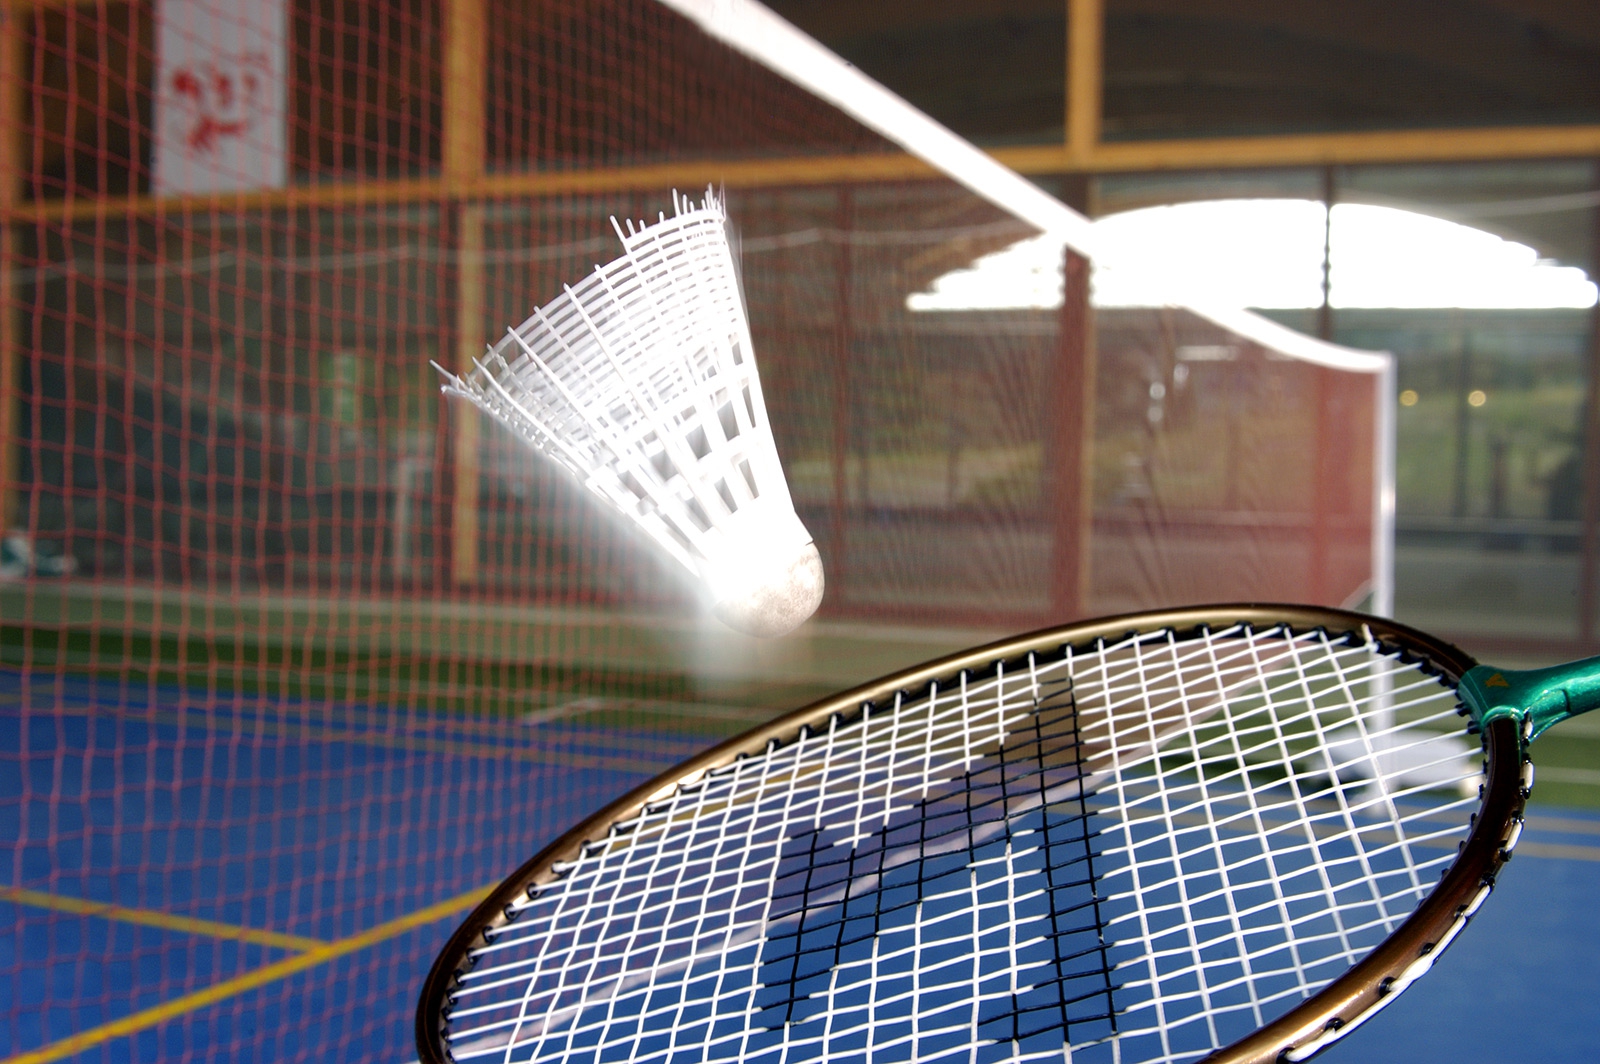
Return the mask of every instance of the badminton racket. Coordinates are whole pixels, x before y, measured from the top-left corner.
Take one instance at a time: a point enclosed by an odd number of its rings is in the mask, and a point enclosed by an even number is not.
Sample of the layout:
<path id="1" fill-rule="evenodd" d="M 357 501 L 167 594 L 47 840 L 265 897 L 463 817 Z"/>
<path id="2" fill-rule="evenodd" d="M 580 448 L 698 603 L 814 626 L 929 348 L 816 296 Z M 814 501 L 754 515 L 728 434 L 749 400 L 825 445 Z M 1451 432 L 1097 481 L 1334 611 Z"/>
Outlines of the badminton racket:
<path id="1" fill-rule="evenodd" d="M 1483 903 L 1516 841 L 1533 776 L 1526 746 L 1550 724 L 1600 703 L 1600 664 L 1521 674 L 1479 666 L 1458 648 L 1393 622 L 1336 610 L 1252 605 L 1186 609 L 1069 625 L 987 646 L 893 675 L 790 714 L 700 755 L 602 809 L 513 873 L 451 937 L 425 982 L 416 1022 L 421 1061 L 1048 1060 L 1139 1062 L 1305 1060 L 1354 1029 L 1425 973 Z"/>

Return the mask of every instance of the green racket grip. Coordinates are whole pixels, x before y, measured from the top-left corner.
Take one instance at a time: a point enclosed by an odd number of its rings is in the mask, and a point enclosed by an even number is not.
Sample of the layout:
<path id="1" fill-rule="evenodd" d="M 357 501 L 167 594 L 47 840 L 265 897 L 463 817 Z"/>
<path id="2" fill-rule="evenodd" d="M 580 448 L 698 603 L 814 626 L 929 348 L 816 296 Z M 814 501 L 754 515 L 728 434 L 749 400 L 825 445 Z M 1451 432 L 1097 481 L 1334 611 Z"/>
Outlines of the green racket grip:
<path id="1" fill-rule="evenodd" d="M 1457 689 L 1471 719 L 1479 730 L 1498 718 L 1509 717 L 1527 725 L 1526 734 L 1530 741 L 1556 723 L 1600 707 L 1600 656 L 1570 663 L 1536 670 L 1505 670 L 1483 665 L 1472 667 L 1462 677 Z"/>

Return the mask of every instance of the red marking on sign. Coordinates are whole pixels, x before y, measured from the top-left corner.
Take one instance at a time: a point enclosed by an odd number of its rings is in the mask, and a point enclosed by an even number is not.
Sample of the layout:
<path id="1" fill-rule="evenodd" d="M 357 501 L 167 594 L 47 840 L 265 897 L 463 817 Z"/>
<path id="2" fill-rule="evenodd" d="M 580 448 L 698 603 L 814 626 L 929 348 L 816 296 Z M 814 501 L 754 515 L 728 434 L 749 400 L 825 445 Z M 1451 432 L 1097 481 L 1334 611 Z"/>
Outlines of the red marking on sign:
<path id="1" fill-rule="evenodd" d="M 224 56 L 178 68 L 171 75 L 170 84 L 173 91 L 193 111 L 193 119 L 183 139 L 191 151 L 203 154 L 215 154 L 224 138 L 243 136 L 272 108 L 266 92 L 273 79 L 270 57 L 264 52 L 246 52 L 238 55 Z"/>

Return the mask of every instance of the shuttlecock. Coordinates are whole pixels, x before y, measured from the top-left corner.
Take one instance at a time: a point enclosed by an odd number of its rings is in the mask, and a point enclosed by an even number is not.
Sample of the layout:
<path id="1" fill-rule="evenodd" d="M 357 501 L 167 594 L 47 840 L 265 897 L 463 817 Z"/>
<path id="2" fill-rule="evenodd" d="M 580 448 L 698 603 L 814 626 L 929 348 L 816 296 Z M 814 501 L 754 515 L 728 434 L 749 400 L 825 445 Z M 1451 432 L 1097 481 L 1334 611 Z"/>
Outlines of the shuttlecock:
<path id="1" fill-rule="evenodd" d="M 469 374 L 448 377 L 444 392 L 466 397 L 634 523 L 706 587 L 716 615 L 734 629 L 761 636 L 783 635 L 812 615 L 822 599 L 823 568 L 811 536 L 795 512 L 764 404 L 722 203 L 710 192 L 700 205 L 674 194 L 674 214 L 645 227 L 615 225 L 625 254 L 571 287 L 492 347 Z"/>

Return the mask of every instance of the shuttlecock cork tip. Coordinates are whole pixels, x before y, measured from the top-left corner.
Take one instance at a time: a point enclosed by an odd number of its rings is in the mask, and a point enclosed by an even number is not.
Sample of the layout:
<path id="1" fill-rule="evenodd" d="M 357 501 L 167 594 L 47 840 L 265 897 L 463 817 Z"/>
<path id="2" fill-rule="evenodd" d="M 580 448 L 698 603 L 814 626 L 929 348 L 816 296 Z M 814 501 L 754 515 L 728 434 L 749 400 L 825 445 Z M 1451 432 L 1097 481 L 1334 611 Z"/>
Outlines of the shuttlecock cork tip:
<path id="1" fill-rule="evenodd" d="M 713 613 L 730 628 L 759 637 L 777 637 L 791 632 L 813 614 L 822 600 L 824 588 L 823 566 L 815 544 L 808 542 L 788 557 L 774 560 L 769 564 L 727 566 L 718 575 Z"/>

